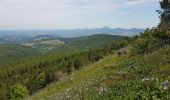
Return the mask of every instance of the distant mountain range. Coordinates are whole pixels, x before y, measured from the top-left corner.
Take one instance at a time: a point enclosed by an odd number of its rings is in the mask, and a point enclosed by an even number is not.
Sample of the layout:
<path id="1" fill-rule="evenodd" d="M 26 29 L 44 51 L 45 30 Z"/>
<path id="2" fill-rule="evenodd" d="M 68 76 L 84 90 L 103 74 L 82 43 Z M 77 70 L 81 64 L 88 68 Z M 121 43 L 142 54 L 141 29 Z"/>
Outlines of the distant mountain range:
<path id="1" fill-rule="evenodd" d="M 67 38 L 71 37 L 75 37 L 86 36 L 96 34 L 108 34 L 112 35 L 125 36 L 132 36 L 137 35 L 142 32 L 144 32 L 144 29 L 130 28 L 132 29 L 117 28 L 111 29 L 113 28 L 106 27 L 102 27 L 104 28 L 98 28 L 88 29 L 90 28 L 81 29 L 65 30 L 56 30 L 56 32 L 59 36 L 63 37 L 67 37 Z"/>
<path id="2" fill-rule="evenodd" d="M 132 36 L 137 35 L 142 32 L 144 32 L 144 29 L 130 28 L 132 29 L 116 28 L 113 29 L 108 27 L 104 27 L 102 28 L 96 28 L 88 29 L 90 28 L 78 29 L 67 29 L 51 30 L 12 30 L 0 31 L 0 44 L 18 44 L 27 42 L 32 41 L 32 39 L 39 37 L 51 37 L 55 38 L 59 37 L 66 38 L 72 38 L 84 36 L 88 36 L 96 34 L 107 34 L 111 35 L 126 36 Z"/>

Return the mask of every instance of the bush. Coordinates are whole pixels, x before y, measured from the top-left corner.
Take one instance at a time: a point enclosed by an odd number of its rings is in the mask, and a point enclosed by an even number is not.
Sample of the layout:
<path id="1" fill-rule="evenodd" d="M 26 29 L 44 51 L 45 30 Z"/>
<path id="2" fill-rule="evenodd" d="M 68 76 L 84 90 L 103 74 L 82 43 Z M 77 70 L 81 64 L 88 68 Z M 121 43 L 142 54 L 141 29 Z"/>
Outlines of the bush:
<path id="1" fill-rule="evenodd" d="M 40 89 L 41 88 L 45 87 L 46 83 L 46 78 L 45 73 L 40 73 L 35 82 L 36 87 Z"/>
<path id="2" fill-rule="evenodd" d="M 21 99 L 28 95 L 29 93 L 29 92 L 25 86 L 18 84 L 11 86 L 9 90 L 9 93 L 10 99 L 15 100 Z"/>

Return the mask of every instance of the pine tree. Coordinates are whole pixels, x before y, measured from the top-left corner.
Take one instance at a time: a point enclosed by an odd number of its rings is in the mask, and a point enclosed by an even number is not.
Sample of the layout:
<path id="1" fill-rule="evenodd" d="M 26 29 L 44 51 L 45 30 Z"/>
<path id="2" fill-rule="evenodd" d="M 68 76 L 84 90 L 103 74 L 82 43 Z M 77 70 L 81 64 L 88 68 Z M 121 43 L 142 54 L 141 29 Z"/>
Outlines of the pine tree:
<path id="1" fill-rule="evenodd" d="M 170 0 L 161 0 L 160 3 L 161 10 L 157 10 L 157 11 L 160 15 L 160 19 L 161 21 L 159 25 L 159 31 L 160 35 L 166 38 L 166 40 L 165 41 L 169 43 L 170 43 Z M 161 34 L 162 33 L 164 34 Z"/>
<path id="2" fill-rule="evenodd" d="M 170 0 L 164 0 L 160 1 L 161 10 L 158 10 L 159 14 L 160 14 L 161 22 L 165 23 L 170 20 Z"/>

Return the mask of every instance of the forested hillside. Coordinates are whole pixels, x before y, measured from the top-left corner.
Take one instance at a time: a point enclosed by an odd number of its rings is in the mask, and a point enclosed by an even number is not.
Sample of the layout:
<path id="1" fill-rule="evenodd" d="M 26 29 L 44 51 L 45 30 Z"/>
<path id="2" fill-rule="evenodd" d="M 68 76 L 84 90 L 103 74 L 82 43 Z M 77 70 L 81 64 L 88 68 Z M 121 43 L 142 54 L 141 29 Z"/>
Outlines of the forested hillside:
<path id="1" fill-rule="evenodd" d="M 19 44 L 0 44 L 0 64 L 3 63 L 7 63 L 16 61 L 35 56 L 41 55 L 48 54 L 52 52 L 58 53 L 61 52 L 69 52 L 73 50 L 75 51 L 91 49 L 99 48 L 105 45 L 108 45 L 114 42 L 119 41 L 127 37 L 122 36 L 118 36 L 103 34 L 96 34 L 98 35 L 87 36 L 72 38 L 58 38 L 46 35 L 40 36 L 38 36 L 34 38 L 28 42 Z"/>
<path id="2" fill-rule="evenodd" d="M 35 93 L 37 91 L 45 87 L 49 84 L 53 82 L 57 81 L 67 76 L 73 72 L 74 71 L 78 70 L 82 67 L 91 63 L 93 63 L 112 53 L 113 53 L 113 51 L 122 47 L 127 44 L 126 43 L 125 41 L 121 41 L 117 43 L 114 42 L 111 46 L 104 46 L 103 48 L 80 51 L 61 53 L 53 53 L 46 55 L 39 56 L 28 59 L 18 60 L 20 61 L 0 65 L 0 79 L 2 80 L 0 83 L 0 92 L 1 90 L 0 98 L 5 99 L 10 99 L 21 98 L 26 95 Z M 19 91 L 18 92 L 14 89 L 19 89 Z M 18 93 L 21 89 L 21 94 L 19 93 L 18 95 Z M 25 92 L 25 94 L 22 94 L 22 92 Z"/>
<path id="3" fill-rule="evenodd" d="M 64 51 L 77 50 L 86 50 L 95 48 L 99 48 L 103 46 L 112 44 L 113 42 L 117 42 L 122 40 L 126 38 L 127 38 L 129 37 L 121 36 L 112 35 L 104 34 L 97 34 L 95 35 L 87 36 L 72 38 L 58 38 L 59 40 L 64 41 L 65 44 L 60 46 L 56 48 L 53 49 L 56 51 L 61 51 L 66 50 Z"/>
<path id="4" fill-rule="evenodd" d="M 38 51 L 32 48 L 24 46 L 11 44 L 12 45 L 8 44 L 0 44 L 0 64 L 2 63 L 6 63 L 16 61 L 18 58 L 18 60 L 20 59 L 27 58 L 38 55 L 39 53 Z"/>

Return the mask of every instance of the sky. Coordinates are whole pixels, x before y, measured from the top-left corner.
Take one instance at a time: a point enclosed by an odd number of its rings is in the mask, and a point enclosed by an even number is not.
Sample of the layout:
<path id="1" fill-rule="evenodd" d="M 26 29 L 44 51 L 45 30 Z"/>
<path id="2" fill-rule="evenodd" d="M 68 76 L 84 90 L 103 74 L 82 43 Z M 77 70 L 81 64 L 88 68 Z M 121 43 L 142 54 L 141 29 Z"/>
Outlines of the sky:
<path id="1" fill-rule="evenodd" d="M 158 25 L 159 21 L 159 16 L 156 11 L 159 7 L 159 0 L 0 0 L 0 29 L 4 30 L 9 29 L 62 29 L 85 28 L 95 28 L 107 26 L 113 28 L 150 28 L 155 26 Z"/>

